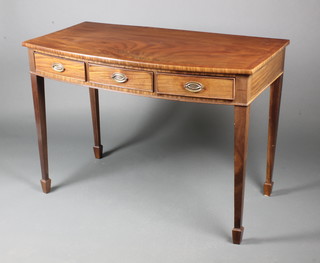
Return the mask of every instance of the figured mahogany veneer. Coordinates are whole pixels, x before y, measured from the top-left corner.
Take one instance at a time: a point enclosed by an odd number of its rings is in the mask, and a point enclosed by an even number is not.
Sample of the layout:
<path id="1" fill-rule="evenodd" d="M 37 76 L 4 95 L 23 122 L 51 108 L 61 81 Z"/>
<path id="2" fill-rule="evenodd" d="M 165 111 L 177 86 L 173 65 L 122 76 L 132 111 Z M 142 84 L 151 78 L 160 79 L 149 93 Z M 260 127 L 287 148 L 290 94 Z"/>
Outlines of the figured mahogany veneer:
<path id="1" fill-rule="evenodd" d="M 47 74 L 45 73 L 51 74 L 55 74 L 58 76 L 68 77 L 77 79 L 85 81 L 86 77 L 85 72 L 85 64 L 86 63 L 73 60 L 61 58 L 62 57 L 51 56 L 45 55 L 38 53 L 34 53 L 35 65 L 36 71 L 40 73 Z M 55 71 L 53 68 L 54 63 L 55 64 L 60 64 L 64 66 L 64 68 L 62 72 Z"/>
<path id="2" fill-rule="evenodd" d="M 146 91 L 153 92 L 153 72 L 140 70 L 131 70 L 120 68 L 104 66 L 99 65 L 89 64 L 88 72 L 88 81 L 93 83 L 100 84 L 104 84 L 109 86 L 113 86 Z M 127 80 L 123 83 L 115 81 L 112 77 L 115 73 L 120 73 L 127 77 Z"/>
<path id="3" fill-rule="evenodd" d="M 158 28 L 134 26 L 128 26 L 86 22 L 37 38 L 22 43 L 27 47 L 41 51 L 76 58 L 82 60 L 92 60 L 105 63 L 168 70 L 232 74 L 252 74 L 268 62 L 272 56 L 289 44 L 288 40 L 220 34 Z"/>
<path id="4" fill-rule="evenodd" d="M 103 157 L 101 141 L 99 103 L 98 89 L 106 89 L 149 97 L 180 101 L 234 105 L 234 227 L 232 231 L 233 243 L 240 244 L 244 229 L 242 225 L 247 154 L 250 107 L 251 102 L 261 94 L 267 87 L 271 87 L 270 100 L 266 182 L 264 186 L 264 194 L 270 196 L 272 191 L 274 163 L 285 55 L 285 47 L 289 44 L 289 40 L 220 34 L 168 29 L 85 22 L 41 37 L 22 42 L 29 50 L 30 69 L 42 176 L 41 183 L 43 192 L 49 193 L 51 185 L 48 170 L 48 160 L 45 104 L 44 77 L 89 87 L 94 140 L 94 155 L 99 159 Z"/>
<path id="5" fill-rule="evenodd" d="M 202 98 L 214 98 L 219 99 L 234 100 L 235 78 L 211 77 L 203 76 L 187 75 L 179 74 L 181 75 L 165 74 L 160 74 L 162 73 L 156 75 L 156 92 L 159 94 L 168 94 L 184 96 Z M 201 83 L 203 86 L 203 90 L 196 92 L 191 92 L 186 89 L 185 85 L 191 82 Z"/>

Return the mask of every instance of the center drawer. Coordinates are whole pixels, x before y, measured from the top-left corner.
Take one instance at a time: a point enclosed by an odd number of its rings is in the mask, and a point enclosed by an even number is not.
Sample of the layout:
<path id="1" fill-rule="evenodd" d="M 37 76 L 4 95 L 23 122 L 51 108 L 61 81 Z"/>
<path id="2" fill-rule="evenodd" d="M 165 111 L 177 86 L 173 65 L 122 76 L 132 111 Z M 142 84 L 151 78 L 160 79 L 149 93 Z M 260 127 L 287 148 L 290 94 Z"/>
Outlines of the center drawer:
<path id="1" fill-rule="evenodd" d="M 235 95 L 235 79 L 231 77 L 215 77 L 207 76 L 185 75 L 171 74 L 161 73 L 156 74 L 156 89 L 158 94 L 163 94 L 185 96 L 191 97 L 233 100 Z"/>
<path id="2" fill-rule="evenodd" d="M 153 92 L 153 72 L 146 71 L 140 70 L 132 70 L 107 66 L 103 66 L 94 64 L 89 64 L 89 81 L 91 82 L 124 88 L 148 91 Z"/>

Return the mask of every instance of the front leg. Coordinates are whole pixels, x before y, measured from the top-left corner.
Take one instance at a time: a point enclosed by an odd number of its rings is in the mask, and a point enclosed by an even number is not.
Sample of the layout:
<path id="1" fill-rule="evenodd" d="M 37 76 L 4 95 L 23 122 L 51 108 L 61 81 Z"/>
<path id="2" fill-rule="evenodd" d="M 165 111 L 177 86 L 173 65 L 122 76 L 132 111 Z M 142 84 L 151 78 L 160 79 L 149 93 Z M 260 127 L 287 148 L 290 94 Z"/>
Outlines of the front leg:
<path id="1" fill-rule="evenodd" d="M 234 227 L 232 231 L 233 243 L 236 244 L 240 244 L 242 239 L 244 228 L 242 224 L 243 213 L 244 199 L 245 182 L 246 168 L 247 150 L 248 146 L 248 140 L 249 120 L 250 106 L 235 106 L 234 109 Z"/>
<path id="2" fill-rule="evenodd" d="M 42 189 L 44 193 L 49 193 L 51 188 L 51 180 L 48 174 L 48 161 L 47 138 L 46 118 L 45 101 L 44 78 L 33 74 L 31 74 L 32 90 L 34 105 L 35 118 L 37 131 L 39 152 L 40 157 L 40 161 L 42 176 L 41 183 Z"/>

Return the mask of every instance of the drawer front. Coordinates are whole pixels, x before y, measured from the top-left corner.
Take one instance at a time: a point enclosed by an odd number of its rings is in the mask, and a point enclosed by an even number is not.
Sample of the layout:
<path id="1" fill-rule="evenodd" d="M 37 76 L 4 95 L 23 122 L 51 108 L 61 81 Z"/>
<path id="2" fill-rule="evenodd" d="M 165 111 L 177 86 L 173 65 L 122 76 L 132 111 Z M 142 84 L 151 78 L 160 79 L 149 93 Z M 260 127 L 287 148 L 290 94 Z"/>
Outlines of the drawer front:
<path id="1" fill-rule="evenodd" d="M 84 62 L 80 62 L 72 60 L 60 58 L 60 57 L 51 56 L 38 53 L 35 53 L 35 62 L 36 70 L 42 72 L 55 74 L 63 76 L 68 77 L 79 79 L 84 81 L 85 79 L 85 67 Z"/>
<path id="2" fill-rule="evenodd" d="M 161 94 L 165 94 L 196 97 L 203 98 L 209 98 L 230 100 L 234 100 L 235 86 L 235 78 L 214 77 L 198 76 L 188 75 L 184 75 L 164 74 L 160 73 L 156 75 L 156 85 L 157 93 Z"/>
<path id="3" fill-rule="evenodd" d="M 139 90 L 148 91 L 153 92 L 153 73 L 148 71 L 130 70 L 119 68 L 106 66 L 102 66 L 93 64 L 89 64 L 89 81 L 101 84 L 107 84 L 105 85 L 120 87 Z"/>

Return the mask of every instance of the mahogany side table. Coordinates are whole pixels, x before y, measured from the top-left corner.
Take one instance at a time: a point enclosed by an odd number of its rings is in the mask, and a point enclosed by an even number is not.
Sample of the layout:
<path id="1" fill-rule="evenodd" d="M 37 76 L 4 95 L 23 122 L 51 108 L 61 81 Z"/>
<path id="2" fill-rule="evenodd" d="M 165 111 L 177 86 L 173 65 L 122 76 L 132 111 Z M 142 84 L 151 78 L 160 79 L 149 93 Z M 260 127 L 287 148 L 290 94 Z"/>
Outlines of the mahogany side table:
<path id="1" fill-rule="evenodd" d="M 273 185 L 272 177 L 274 164 L 281 95 L 285 53 L 285 49 L 290 40 L 242 36 L 179 30 L 85 22 L 44 36 L 23 42 L 23 46 L 28 47 L 31 79 L 42 176 L 41 183 L 43 192 L 49 193 L 51 185 L 48 170 L 47 135 L 45 105 L 44 77 L 89 87 L 94 137 L 94 153 L 96 158 L 102 158 L 98 90 L 105 89 L 149 97 L 181 101 L 216 104 L 234 105 L 234 227 L 232 231 L 233 243 L 240 244 L 244 229 L 242 223 L 244 197 L 250 104 L 265 90 L 270 86 L 270 98 L 266 178 L 264 185 L 264 194 L 270 196 Z"/>

